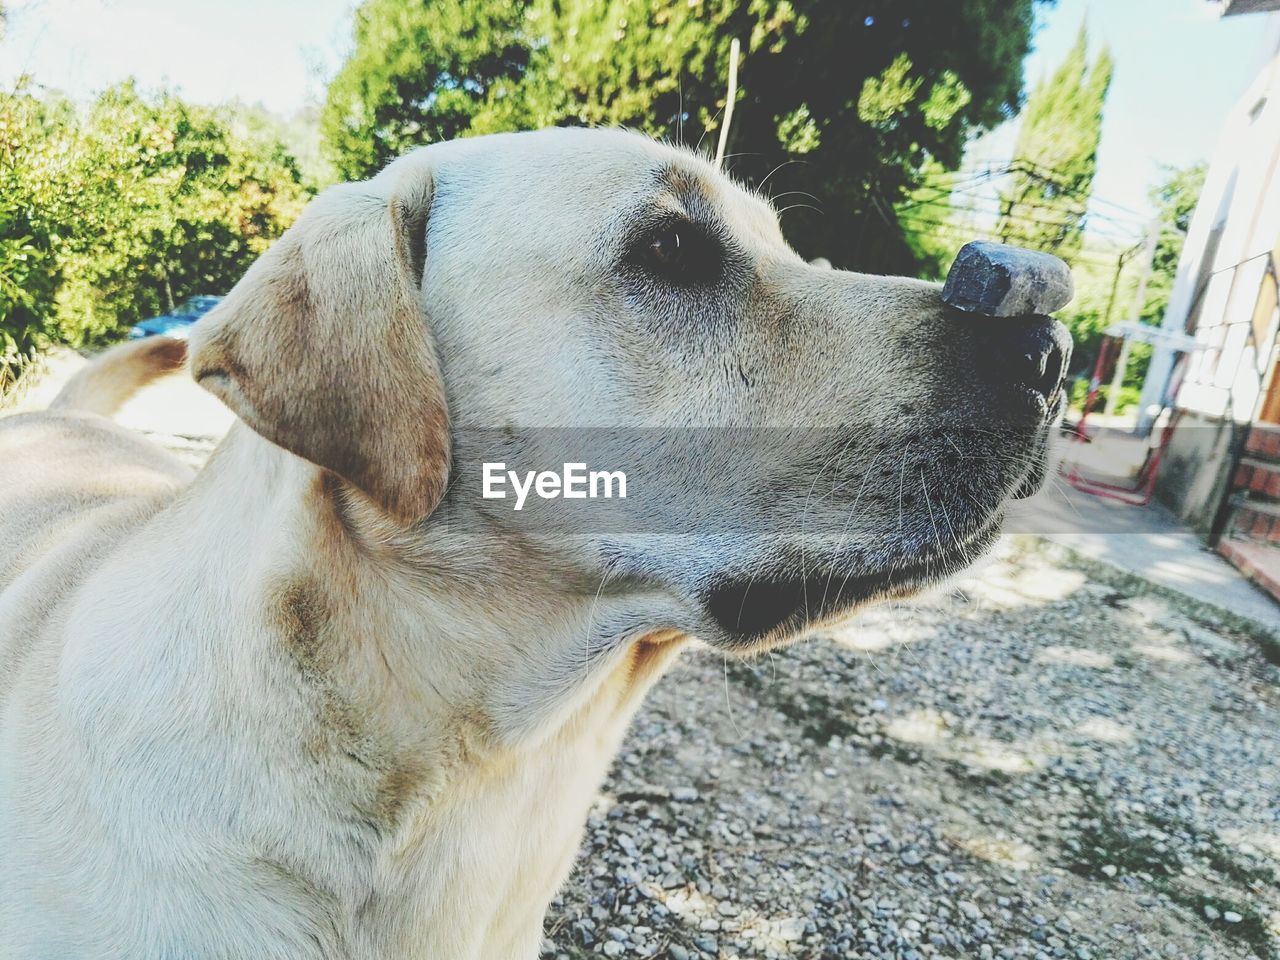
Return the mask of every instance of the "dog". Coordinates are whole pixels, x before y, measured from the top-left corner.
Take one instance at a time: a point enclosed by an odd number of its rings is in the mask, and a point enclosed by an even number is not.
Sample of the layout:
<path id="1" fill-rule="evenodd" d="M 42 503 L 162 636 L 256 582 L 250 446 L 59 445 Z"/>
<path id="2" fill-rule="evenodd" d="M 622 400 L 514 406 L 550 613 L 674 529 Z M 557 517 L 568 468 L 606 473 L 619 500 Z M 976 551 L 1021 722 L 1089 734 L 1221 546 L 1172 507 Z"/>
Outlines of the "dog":
<path id="1" fill-rule="evenodd" d="M 0 955 L 13 960 L 228 958 L 527 960 L 538 955 L 546 906 L 570 870 L 590 803 L 639 701 L 691 638 L 737 656 L 791 641 L 886 596 L 905 596 L 964 567 L 996 538 L 1004 503 L 1040 485 L 1049 428 L 1061 411 L 1070 338 L 1055 320 L 964 317 L 945 307 L 936 284 L 812 267 L 788 247 L 771 206 L 692 153 L 621 131 L 559 129 L 445 142 L 407 154 L 370 180 L 325 190 L 190 335 L 190 374 L 239 418 L 199 473 L 101 415 L 184 360 L 174 341 L 146 341 L 106 353 L 44 411 L 0 419 Z M 524 510 L 480 492 L 485 465 L 558 468 L 577 438 L 632 467 L 626 500 L 531 499 Z"/>

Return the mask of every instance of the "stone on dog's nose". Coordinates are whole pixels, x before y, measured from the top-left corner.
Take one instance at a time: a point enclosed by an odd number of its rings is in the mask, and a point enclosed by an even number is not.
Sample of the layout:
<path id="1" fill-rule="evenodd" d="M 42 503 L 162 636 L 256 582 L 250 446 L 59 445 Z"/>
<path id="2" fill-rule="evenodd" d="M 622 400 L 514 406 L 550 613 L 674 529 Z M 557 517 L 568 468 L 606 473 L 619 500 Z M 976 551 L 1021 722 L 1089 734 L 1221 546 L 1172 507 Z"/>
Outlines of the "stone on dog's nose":
<path id="1" fill-rule="evenodd" d="M 962 311 L 992 317 L 1009 317 L 1050 314 L 1066 305 L 1073 296 L 1073 281 L 1067 264 L 1053 255 L 990 242 L 967 243 L 960 251 L 949 271 L 941 296 L 947 304 Z"/>

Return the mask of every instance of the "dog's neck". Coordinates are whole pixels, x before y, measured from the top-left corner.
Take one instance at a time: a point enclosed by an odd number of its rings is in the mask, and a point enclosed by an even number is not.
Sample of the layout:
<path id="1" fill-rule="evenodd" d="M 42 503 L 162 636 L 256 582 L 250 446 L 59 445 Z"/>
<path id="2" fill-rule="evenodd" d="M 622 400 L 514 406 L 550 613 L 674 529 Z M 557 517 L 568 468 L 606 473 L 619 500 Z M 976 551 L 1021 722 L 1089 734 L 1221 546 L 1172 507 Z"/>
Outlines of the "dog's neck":
<path id="1" fill-rule="evenodd" d="M 646 633 L 615 617 L 590 587 L 567 590 L 563 572 L 542 569 L 514 554 L 525 548 L 479 532 L 435 535 L 430 527 L 395 532 L 332 477 L 237 426 L 213 456 L 185 499 L 198 513 L 207 502 L 232 506 L 212 527 L 253 559 L 238 572 L 243 598 L 234 653 L 288 689 L 289 714 L 262 720 L 276 725 L 281 748 L 314 778 L 328 813 L 341 819 L 343 804 L 362 824 L 349 852 L 363 864 L 364 906 L 376 900 L 380 935 L 424 938 L 424 898 L 447 905 L 490 895 L 470 888 L 474 882 L 503 885 L 527 916 L 520 929 L 538 931 L 542 912 L 570 864 L 591 798 L 638 703 L 681 645 L 675 635 Z M 512 828 L 510 851 L 499 842 L 488 866 L 460 863 Z M 481 955 L 501 955 L 491 937 L 477 947 Z M 458 919 L 433 917 L 428 928 Z M 382 940 L 369 950 L 396 946 Z"/>

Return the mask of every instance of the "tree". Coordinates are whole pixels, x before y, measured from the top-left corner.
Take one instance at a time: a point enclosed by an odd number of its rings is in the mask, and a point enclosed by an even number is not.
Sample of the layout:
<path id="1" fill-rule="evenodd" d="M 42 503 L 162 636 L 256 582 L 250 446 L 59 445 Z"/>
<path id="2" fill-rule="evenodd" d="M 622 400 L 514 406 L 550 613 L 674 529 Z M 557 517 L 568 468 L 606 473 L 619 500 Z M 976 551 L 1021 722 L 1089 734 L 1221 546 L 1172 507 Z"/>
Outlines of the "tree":
<path id="1" fill-rule="evenodd" d="M 531 52 L 524 29 L 528 4 L 523 0 L 367 0 L 355 11 L 354 50 L 328 88 L 321 124 L 329 155 L 339 175 L 347 179 L 365 178 L 411 147 L 467 134 L 477 114 L 511 97 L 521 81 Z"/>
<path id="2" fill-rule="evenodd" d="M 222 293 L 233 285 L 258 255 L 298 216 L 307 198 L 299 169 L 279 144 L 254 138 L 230 116 L 165 95 L 153 103 L 142 98 L 130 83 L 101 94 L 75 132 L 69 195 L 75 199 L 77 228 L 66 237 L 61 258 L 64 278 L 58 292 L 57 318 L 63 338 L 99 338 L 144 317 L 171 309 L 175 301 L 196 293 Z"/>
<path id="3" fill-rule="evenodd" d="M 894 214 L 904 231 L 903 238 L 918 264 L 916 271 L 924 279 L 943 280 L 959 249 L 965 241 L 960 238 L 977 239 L 979 232 L 968 230 L 960 212 L 953 203 L 953 193 L 957 184 L 956 175 L 948 172 L 939 161 L 931 158 L 920 169 L 921 185 L 909 191 L 904 200 L 894 206 Z"/>
<path id="4" fill-rule="evenodd" d="M 815 210 L 799 207 L 784 220 L 789 237 L 804 255 L 825 254 L 839 265 L 884 272 L 916 272 L 917 260 L 909 250 L 891 207 L 918 187 L 921 171 L 934 163 L 945 169 L 955 169 L 970 133 L 999 123 L 1019 106 L 1021 93 L 1021 62 L 1030 45 L 1033 3 L 964 0 L 946 4 L 919 2 L 824 2 L 752 4 L 751 45 L 741 73 L 746 93 L 735 114 L 731 149 L 763 155 L 734 165 L 757 183 L 784 162 L 768 183 L 777 197 L 813 195 Z"/>
<path id="5" fill-rule="evenodd" d="M 1166 168 L 1163 178 L 1148 193 L 1157 213 L 1151 225 L 1159 231 L 1143 304 L 1137 304 L 1140 276 L 1145 266 L 1145 243 L 1137 242 L 1125 252 L 1121 263 L 1118 250 L 1100 245 L 1091 250 L 1088 242 L 1073 269 L 1077 296 L 1057 315 L 1071 330 L 1075 343 L 1072 366 L 1081 371 L 1091 371 L 1106 330 L 1113 323 L 1138 317 L 1142 322 L 1158 325 L 1163 321 L 1189 223 L 1203 185 L 1205 165 L 1197 164 L 1182 168 Z M 1133 342 L 1131 346 L 1119 411 L 1136 402 L 1152 353 L 1150 345 Z M 1082 398 L 1084 386 L 1080 385 L 1077 401 Z"/>
<path id="6" fill-rule="evenodd" d="M 460 135 L 566 124 L 623 125 L 690 144 L 714 143 L 723 106 L 730 38 L 743 40 L 739 96 L 728 146 L 735 175 L 753 185 L 768 187 L 785 205 L 806 193 L 816 199 L 817 212 L 798 206 L 783 224 L 801 253 L 864 269 L 909 270 L 917 264 L 891 211 L 917 184 L 919 170 L 930 160 L 954 169 L 969 133 L 1004 121 L 1021 103 L 1021 62 L 1030 44 L 1035 0 L 746 0 L 366 0 L 357 14 L 354 51 L 331 86 L 324 115 L 325 139 L 336 167 L 345 177 L 366 177 L 406 147 Z"/>
<path id="7" fill-rule="evenodd" d="M 309 195 L 295 162 L 275 139 L 229 111 L 189 105 L 170 95 L 148 101 L 129 83 L 107 90 L 83 113 L 56 96 L 36 97 L 23 88 L 0 99 L 0 367 L 52 340 L 77 345 L 105 340 L 139 319 L 165 311 L 190 294 L 225 292 L 300 212 Z"/>
<path id="8" fill-rule="evenodd" d="M 1001 195 L 1001 215 L 997 230 L 1003 241 L 1068 256 L 1079 250 L 1096 168 L 1103 110 L 1113 71 L 1113 60 L 1105 47 L 1090 66 L 1087 53 L 1087 32 L 1083 24 L 1073 47 L 1056 72 L 1038 84 L 1026 102 L 1014 154 L 1012 183 Z"/>
<path id="9" fill-rule="evenodd" d="M 1165 168 L 1165 178 L 1150 190 L 1149 196 L 1157 211 L 1152 227 L 1159 230 L 1143 303 L 1135 305 L 1142 322 L 1158 325 L 1162 323 L 1172 290 L 1187 231 L 1202 189 L 1207 167 L 1200 163 L 1182 168 Z M 1126 369 L 1124 385 L 1135 397 L 1144 383 L 1152 353 L 1151 345 L 1134 343 L 1131 347 L 1130 362 Z M 1131 295 L 1136 301 L 1137 293 L 1135 289 Z"/>
<path id="10" fill-rule="evenodd" d="M 1182 168 L 1166 167 L 1164 179 L 1151 190 L 1149 196 L 1157 211 L 1155 221 L 1160 230 L 1146 291 L 1145 303 L 1141 305 L 1140 315 L 1144 322 L 1155 324 L 1162 323 L 1174 282 L 1186 235 L 1203 187 L 1207 168 L 1203 162 Z"/>
<path id="11" fill-rule="evenodd" d="M 66 157 L 61 138 L 48 133 L 61 130 L 69 108 L 62 102 L 47 104 L 27 94 L 24 80 L 11 95 L 0 96 L 0 385 L 7 383 L 13 370 L 41 344 L 52 322 L 60 270 L 57 260 L 59 237 L 57 212 L 66 201 L 65 193 L 57 186 L 57 172 L 65 167 Z"/>

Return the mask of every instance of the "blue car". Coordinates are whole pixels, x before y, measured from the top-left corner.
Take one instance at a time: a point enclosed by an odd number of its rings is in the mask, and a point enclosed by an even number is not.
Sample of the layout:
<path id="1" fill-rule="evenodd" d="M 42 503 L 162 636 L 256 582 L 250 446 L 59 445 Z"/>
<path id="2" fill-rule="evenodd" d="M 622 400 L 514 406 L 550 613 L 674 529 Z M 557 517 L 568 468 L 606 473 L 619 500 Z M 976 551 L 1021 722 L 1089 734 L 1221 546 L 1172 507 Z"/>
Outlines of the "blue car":
<path id="1" fill-rule="evenodd" d="M 130 329 L 129 339 L 139 339 L 151 336 L 161 335 L 184 339 L 188 337 L 191 325 L 220 302 L 223 297 L 202 295 L 189 298 L 168 314 L 150 318 L 140 322 Z"/>

